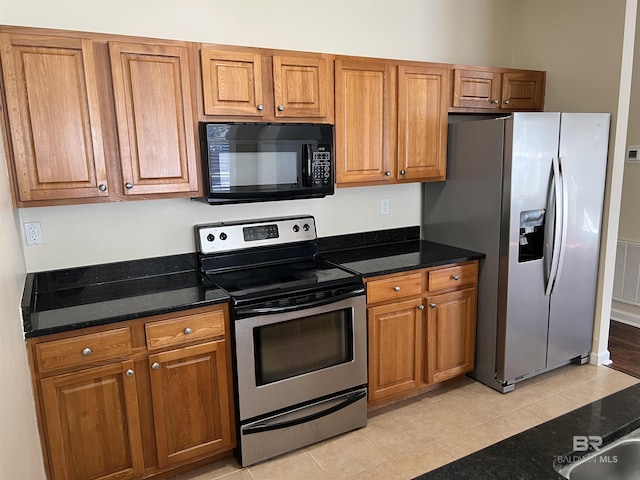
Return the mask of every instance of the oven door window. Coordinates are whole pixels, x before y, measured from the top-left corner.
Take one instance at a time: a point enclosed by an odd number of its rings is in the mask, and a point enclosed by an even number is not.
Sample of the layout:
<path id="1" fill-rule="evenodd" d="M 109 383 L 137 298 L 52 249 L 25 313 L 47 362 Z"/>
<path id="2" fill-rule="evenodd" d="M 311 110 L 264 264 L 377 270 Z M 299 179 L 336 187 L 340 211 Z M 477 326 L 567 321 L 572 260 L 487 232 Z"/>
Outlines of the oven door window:
<path id="1" fill-rule="evenodd" d="M 236 142 L 225 144 L 213 144 L 209 145 L 210 181 L 211 192 L 235 192 L 250 191 L 254 192 L 267 191 L 291 190 L 303 187 L 304 174 L 301 170 L 302 163 L 303 146 L 298 142 L 271 142 L 245 143 Z"/>
<path id="2" fill-rule="evenodd" d="M 282 380 L 344 363 L 353 361 L 353 330 L 352 309 L 348 308 L 255 328 L 254 334 L 256 381 L 258 386 Z"/>

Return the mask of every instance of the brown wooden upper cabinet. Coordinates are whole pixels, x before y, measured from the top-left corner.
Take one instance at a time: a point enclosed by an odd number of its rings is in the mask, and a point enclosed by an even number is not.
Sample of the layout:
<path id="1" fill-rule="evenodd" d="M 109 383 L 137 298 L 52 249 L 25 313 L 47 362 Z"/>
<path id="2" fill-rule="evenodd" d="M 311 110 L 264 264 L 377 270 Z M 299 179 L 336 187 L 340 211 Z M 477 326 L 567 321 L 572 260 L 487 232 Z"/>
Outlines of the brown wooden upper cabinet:
<path id="1" fill-rule="evenodd" d="M 337 57 L 336 62 L 336 136 L 336 173 L 338 186 L 372 185 L 410 181 L 444 180 L 446 168 L 446 144 L 449 73 L 448 67 L 434 64 L 412 62 L 402 63 L 391 61 L 346 57 Z"/>
<path id="2" fill-rule="evenodd" d="M 186 46 L 109 42 L 109 49 L 115 104 L 115 108 L 124 191 L 125 196 L 154 193 L 189 192 L 197 191 L 197 163 L 192 107 L 190 91 L 191 75 L 189 64 L 189 50 Z"/>
<path id="3" fill-rule="evenodd" d="M 41 201 L 109 196 L 100 105 L 98 99 L 98 88 L 94 43 L 91 39 L 0 33 L 2 67 L 5 95 L 6 112 L 9 120 L 8 129 L 13 160 L 14 192 L 18 202 Z"/>
<path id="4" fill-rule="evenodd" d="M 454 66 L 452 103 L 449 112 L 518 111 L 522 110 L 535 111 L 542 111 L 544 107 L 545 77 L 545 72 L 541 71 L 507 69 L 487 67 Z"/>
<path id="5" fill-rule="evenodd" d="M 202 99 L 203 115 L 234 119 L 238 117 L 246 117 L 248 121 L 305 121 L 319 123 L 333 123 L 333 59 L 331 55 L 296 52 L 267 51 L 258 49 L 227 49 L 223 46 L 205 45 L 200 48 L 202 79 Z"/>
<path id="6" fill-rule="evenodd" d="M 15 205 L 19 207 L 122 200 L 133 194 L 159 194 L 163 196 L 189 196 L 198 192 L 198 167 L 192 103 L 192 63 L 190 50 L 185 42 L 133 42 L 131 38 L 97 35 L 88 38 L 86 34 L 14 27 L 2 27 L 0 34 L 2 70 L 7 125 L 6 134 L 10 146 L 9 165 Z"/>

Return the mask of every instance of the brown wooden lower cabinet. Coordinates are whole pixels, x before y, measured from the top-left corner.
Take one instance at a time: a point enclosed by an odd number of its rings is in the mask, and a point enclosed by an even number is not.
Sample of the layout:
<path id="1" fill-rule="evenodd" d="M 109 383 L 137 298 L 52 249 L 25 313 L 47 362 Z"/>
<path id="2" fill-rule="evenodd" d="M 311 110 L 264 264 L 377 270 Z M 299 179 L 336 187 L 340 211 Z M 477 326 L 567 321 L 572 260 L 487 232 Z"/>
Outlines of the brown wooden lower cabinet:
<path id="1" fill-rule="evenodd" d="M 369 369 L 368 390 L 370 407 L 374 407 L 416 394 L 440 382 L 465 374 L 474 369 L 478 261 L 463 263 L 367 279 Z"/>
<path id="2" fill-rule="evenodd" d="M 228 330 L 228 308 L 225 304 L 182 312 L 30 339 L 28 343 L 36 391 L 37 409 L 44 452 L 51 480 L 122 480 L 147 478 L 195 463 L 230 455 L 235 445 L 234 409 L 231 382 L 231 359 L 226 337 Z M 118 338 L 117 348 L 111 348 L 113 338 Z"/>
<path id="3" fill-rule="evenodd" d="M 82 479 L 121 480 L 139 477 L 143 472 L 142 447 L 135 373 L 132 361 L 123 361 L 108 366 L 85 369 L 78 372 L 45 378 L 40 381 L 42 394 L 41 399 L 44 412 L 46 439 L 50 455 L 52 479 Z"/>
<path id="4" fill-rule="evenodd" d="M 154 422 L 159 464 L 162 467 L 179 463 L 189 459 L 212 453 L 232 446 L 228 383 L 226 367 L 226 354 L 225 341 L 218 341 L 150 355 L 149 359 Z"/>

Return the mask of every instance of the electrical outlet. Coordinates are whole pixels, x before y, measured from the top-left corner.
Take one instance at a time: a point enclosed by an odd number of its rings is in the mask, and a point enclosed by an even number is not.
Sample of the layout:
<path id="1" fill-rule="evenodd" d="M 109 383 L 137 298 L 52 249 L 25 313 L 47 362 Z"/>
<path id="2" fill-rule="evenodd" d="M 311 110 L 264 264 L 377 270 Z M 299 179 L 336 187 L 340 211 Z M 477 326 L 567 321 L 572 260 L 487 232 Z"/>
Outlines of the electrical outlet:
<path id="1" fill-rule="evenodd" d="M 35 245 L 42 244 L 43 240 L 41 226 L 40 222 L 28 222 L 24 224 L 26 237 L 26 241 L 27 245 Z"/>
<path id="2" fill-rule="evenodd" d="M 380 215 L 389 215 L 390 213 L 390 200 L 388 199 L 381 199 L 380 208 Z"/>

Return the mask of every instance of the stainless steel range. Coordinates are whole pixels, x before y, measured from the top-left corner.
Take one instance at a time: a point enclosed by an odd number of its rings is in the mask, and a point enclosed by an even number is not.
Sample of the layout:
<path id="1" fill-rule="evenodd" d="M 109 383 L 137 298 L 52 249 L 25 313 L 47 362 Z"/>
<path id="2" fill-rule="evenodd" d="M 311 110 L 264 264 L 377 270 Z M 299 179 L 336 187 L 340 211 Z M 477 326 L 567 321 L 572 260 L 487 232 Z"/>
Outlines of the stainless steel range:
<path id="1" fill-rule="evenodd" d="M 366 309 L 363 283 L 361 276 L 317 257 L 315 220 L 310 215 L 275 219 L 198 225 L 195 229 L 200 268 L 218 286 L 228 292 L 232 299 L 232 329 L 237 403 L 239 449 L 241 465 L 246 466 L 298 448 L 366 425 L 366 390 L 367 374 Z"/>

